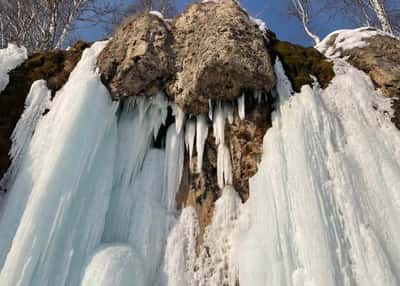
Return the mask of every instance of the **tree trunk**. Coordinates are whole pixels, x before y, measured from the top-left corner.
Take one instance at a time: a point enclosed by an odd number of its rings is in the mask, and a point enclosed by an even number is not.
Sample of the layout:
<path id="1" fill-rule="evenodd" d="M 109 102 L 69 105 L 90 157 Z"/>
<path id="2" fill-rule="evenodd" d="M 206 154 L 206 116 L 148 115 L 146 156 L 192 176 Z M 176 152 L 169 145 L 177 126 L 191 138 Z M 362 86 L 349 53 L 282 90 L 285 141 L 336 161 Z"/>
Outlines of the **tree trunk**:
<path id="1" fill-rule="evenodd" d="M 378 0 L 370 0 L 370 3 L 380 23 L 381 27 L 381 29 L 385 32 L 390 33 L 388 34 L 393 34 L 393 30 L 390 22 L 384 7 L 382 3 Z"/>

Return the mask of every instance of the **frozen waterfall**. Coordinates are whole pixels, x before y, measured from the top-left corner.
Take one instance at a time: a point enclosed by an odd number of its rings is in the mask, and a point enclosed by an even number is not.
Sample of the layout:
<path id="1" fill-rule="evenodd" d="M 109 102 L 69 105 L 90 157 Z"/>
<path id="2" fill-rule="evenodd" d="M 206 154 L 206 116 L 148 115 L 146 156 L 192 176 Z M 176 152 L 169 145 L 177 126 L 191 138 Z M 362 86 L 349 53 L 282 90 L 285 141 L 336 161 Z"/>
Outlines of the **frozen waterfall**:
<path id="1" fill-rule="evenodd" d="M 394 286 L 400 284 L 400 133 L 389 120 L 390 103 L 376 90 L 368 76 L 341 60 L 334 60 L 336 76 L 327 88 L 304 86 L 299 94 L 294 93 L 278 59 L 274 68 L 278 77 L 276 109 L 272 115 L 272 126 L 265 134 L 263 156 L 256 175 L 250 180 L 250 198 L 244 205 L 233 187 L 231 154 L 225 133 L 225 125 L 232 124 L 234 111 L 244 121 L 248 115 L 244 94 L 228 104 L 210 101 L 210 114 L 187 115 L 160 92 L 157 96 L 132 98 L 113 103 L 96 70 L 96 58 L 107 42 L 98 42 L 86 50 L 64 87 L 58 91 L 52 102 L 44 81 L 35 82 L 27 98 L 25 110 L 14 132 L 12 155 L 14 160 L 4 182 L 9 191 L 0 205 L 0 286 L 126 286 L 130 285 L 191 286 L 265 286 L 336 286 L 349 285 Z M 192 206 L 177 210 L 175 198 L 180 186 L 186 156 L 190 161 L 195 151 L 198 158 L 194 172 L 202 172 L 206 141 L 209 134 L 214 137 L 217 147 L 217 180 L 222 196 L 216 201 L 212 220 L 203 233 L 203 245 L 199 246 L 200 224 L 195 210 Z M 254 93 L 259 105 L 263 103 L 260 92 Z M 166 124 L 170 115 L 175 122 Z"/>

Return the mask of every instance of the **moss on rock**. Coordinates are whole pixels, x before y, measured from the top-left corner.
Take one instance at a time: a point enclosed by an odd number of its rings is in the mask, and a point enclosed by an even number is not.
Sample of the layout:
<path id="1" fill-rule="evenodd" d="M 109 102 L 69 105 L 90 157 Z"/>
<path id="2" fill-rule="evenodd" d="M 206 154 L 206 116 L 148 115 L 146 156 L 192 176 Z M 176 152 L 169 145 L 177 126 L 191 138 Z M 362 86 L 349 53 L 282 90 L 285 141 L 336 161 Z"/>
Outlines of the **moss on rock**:
<path id="1" fill-rule="evenodd" d="M 302 86 L 307 84 L 310 85 L 313 83 L 312 75 L 316 77 L 322 88 L 326 88 L 334 76 L 333 63 L 327 60 L 324 55 L 323 55 L 314 48 L 310 47 L 304 47 L 290 43 L 276 40 L 271 45 L 271 51 L 274 55 L 279 57 L 283 65 L 287 75 L 292 84 L 293 88 L 296 92 L 299 92 Z"/>
<path id="2" fill-rule="evenodd" d="M 9 151 L 12 143 L 11 138 L 12 133 L 24 109 L 25 100 L 29 92 L 31 86 L 34 81 L 42 79 L 46 80 L 49 89 L 54 93 L 62 87 L 67 80 L 71 72 L 79 60 L 84 49 L 89 46 L 86 42 L 77 42 L 72 48 L 67 51 L 57 50 L 37 53 L 30 55 L 26 61 L 18 67 L 9 73 L 10 77 L 9 83 L 0 96 L 0 179 L 7 170 L 11 162 L 9 155 Z"/>

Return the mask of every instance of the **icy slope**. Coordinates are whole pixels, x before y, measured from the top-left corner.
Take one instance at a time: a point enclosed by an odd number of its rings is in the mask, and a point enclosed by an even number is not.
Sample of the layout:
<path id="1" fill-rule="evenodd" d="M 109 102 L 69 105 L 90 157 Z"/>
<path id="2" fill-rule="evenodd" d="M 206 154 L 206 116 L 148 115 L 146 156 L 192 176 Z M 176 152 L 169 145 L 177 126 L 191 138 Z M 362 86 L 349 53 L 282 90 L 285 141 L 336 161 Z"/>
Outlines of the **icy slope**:
<path id="1" fill-rule="evenodd" d="M 264 138 L 264 156 L 258 173 L 251 181 L 249 201 L 243 207 L 236 236 L 240 285 L 383 285 L 400 285 L 400 248 L 398 244 L 400 237 L 400 134 L 384 114 L 387 104 L 378 93 L 367 76 L 344 62 L 336 61 L 335 66 L 336 77 L 327 89 L 303 87 L 302 92 L 292 97 L 290 84 L 284 75 L 281 65 L 277 62 L 279 105 L 273 120 L 273 126 Z"/>
<path id="2" fill-rule="evenodd" d="M 23 61 L 27 59 L 28 55 L 27 54 L 27 50 L 23 47 L 18 47 L 10 43 L 6 49 L 0 49 L 0 94 L 4 90 L 8 83 L 9 79 L 8 72 L 20 65 Z"/>

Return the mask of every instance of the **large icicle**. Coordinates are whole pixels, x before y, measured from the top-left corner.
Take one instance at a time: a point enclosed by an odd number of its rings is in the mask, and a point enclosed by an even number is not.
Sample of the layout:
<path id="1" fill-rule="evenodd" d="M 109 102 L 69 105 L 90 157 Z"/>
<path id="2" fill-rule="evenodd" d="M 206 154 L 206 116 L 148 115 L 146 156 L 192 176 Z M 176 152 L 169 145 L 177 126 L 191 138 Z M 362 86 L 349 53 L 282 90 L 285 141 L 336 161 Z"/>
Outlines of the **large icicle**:
<path id="1" fill-rule="evenodd" d="M 175 211 L 175 196 L 178 191 L 180 184 L 182 176 L 183 167 L 184 159 L 184 140 L 182 132 L 178 134 L 176 128 L 174 124 L 169 127 L 167 132 L 166 147 L 166 153 L 164 175 L 164 182 L 163 201 L 166 202 L 166 206 L 168 211 Z"/>
<path id="2" fill-rule="evenodd" d="M 240 97 L 239 96 L 237 100 L 238 102 L 238 112 L 240 119 L 244 120 L 245 118 L 245 96 L 243 93 Z"/>
<path id="3" fill-rule="evenodd" d="M 12 134 L 12 145 L 10 153 L 10 156 L 12 160 L 12 164 L 7 173 L 3 178 L 0 184 L 5 187 L 10 183 L 21 165 L 23 156 L 29 146 L 34 131 L 38 123 L 46 109 L 50 109 L 51 101 L 51 91 L 47 88 L 46 81 L 42 80 L 33 82 L 28 95 L 25 101 L 25 108 Z"/>
<path id="4" fill-rule="evenodd" d="M 215 141 L 216 145 L 223 144 L 225 143 L 225 121 L 226 113 L 223 107 L 221 102 L 219 101 L 216 106 L 214 114 L 213 129 L 213 134 L 215 138 Z"/>
<path id="5" fill-rule="evenodd" d="M 183 127 L 185 122 L 185 113 L 178 105 L 174 104 L 172 105 L 173 113 L 174 117 L 175 115 L 175 124 L 177 133 L 179 134 Z"/>
<path id="6" fill-rule="evenodd" d="M 196 142 L 197 162 L 197 171 L 200 173 L 202 170 L 203 159 L 205 144 L 208 134 L 208 125 L 206 116 L 203 114 L 201 114 L 196 117 Z"/>
<path id="7" fill-rule="evenodd" d="M 279 62 L 276 67 L 280 100 L 277 110 L 273 115 L 273 125 L 264 138 L 264 155 L 257 174 L 250 182 L 250 198 L 243 208 L 236 240 L 237 260 L 241 286 L 274 285 L 324 285 L 329 286 L 349 285 L 384 286 L 400 284 L 400 249 L 397 244 L 400 239 L 400 209 L 398 203 L 400 199 L 400 134 L 385 115 L 374 110 L 373 105 L 388 106 L 384 98 L 377 92 L 368 76 L 345 63 L 337 61 L 335 65 L 336 76 L 326 89 L 303 87 L 301 93 L 290 97 L 291 88 Z"/>
<path id="8" fill-rule="evenodd" d="M 186 122 L 185 129 L 185 141 L 186 149 L 188 150 L 189 154 L 190 162 L 191 162 L 193 154 L 193 150 L 194 146 L 196 131 L 196 124 L 195 120 L 191 119 L 190 119 Z"/>
<path id="9" fill-rule="evenodd" d="M 221 144 L 218 146 L 217 165 L 217 176 L 218 186 L 222 189 L 223 189 L 225 185 L 231 185 L 232 183 L 232 169 L 231 158 L 230 154 L 229 149 L 225 144 Z"/>

